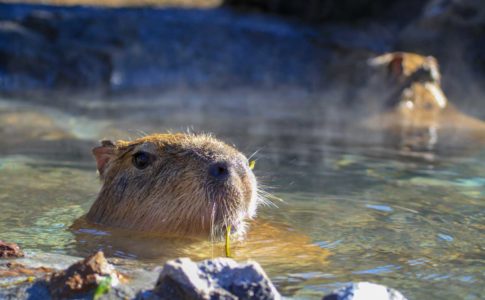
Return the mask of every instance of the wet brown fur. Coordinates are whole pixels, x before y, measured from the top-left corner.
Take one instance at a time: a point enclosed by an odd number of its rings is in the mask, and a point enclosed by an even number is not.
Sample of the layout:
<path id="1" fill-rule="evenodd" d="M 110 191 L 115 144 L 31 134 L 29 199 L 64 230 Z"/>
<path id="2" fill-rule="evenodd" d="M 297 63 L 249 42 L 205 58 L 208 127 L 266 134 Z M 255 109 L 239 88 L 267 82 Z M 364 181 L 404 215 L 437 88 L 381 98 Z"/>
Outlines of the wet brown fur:
<path id="1" fill-rule="evenodd" d="M 404 52 L 395 52 L 382 55 L 369 60 L 371 66 L 387 66 L 389 82 L 398 88 L 390 96 L 387 103 L 390 110 L 366 120 L 366 126 L 372 128 L 396 129 L 405 131 L 445 129 L 458 129 L 485 130 L 485 123 L 477 119 L 468 116 L 461 112 L 449 102 L 441 87 L 441 76 L 438 63 L 434 57 Z"/>
<path id="2" fill-rule="evenodd" d="M 103 141 L 102 145 L 92 150 L 97 160 L 99 173 L 103 184 L 98 196 L 87 215 L 88 220 L 95 223 L 116 227 L 175 235 L 202 236 L 214 236 L 221 239 L 227 225 L 232 225 L 237 234 L 243 234 L 245 230 L 245 220 L 254 216 L 257 203 L 256 191 L 257 187 L 256 180 L 249 167 L 247 158 L 234 148 L 209 135 L 179 134 L 153 134 L 131 141 Z M 216 162 L 227 162 L 230 166 L 230 178 L 223 182 L 214 181 L 209 175 L 207 166 Z M 155 159 L 146 169 L 140 170 L 133 165 L 133 155 L 141 150 L 150 154 Z"/>

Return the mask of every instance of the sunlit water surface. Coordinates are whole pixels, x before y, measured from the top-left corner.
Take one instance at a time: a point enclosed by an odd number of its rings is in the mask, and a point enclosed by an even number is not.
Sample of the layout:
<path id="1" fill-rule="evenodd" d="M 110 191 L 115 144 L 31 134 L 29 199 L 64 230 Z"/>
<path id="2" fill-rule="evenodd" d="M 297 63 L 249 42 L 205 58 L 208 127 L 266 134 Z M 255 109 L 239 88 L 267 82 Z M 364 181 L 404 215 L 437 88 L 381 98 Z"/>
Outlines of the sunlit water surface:
<path id="1" fill-rule="evenodd" d="M 69 229 L 72 223 L 88 211 L 100 186 L 89 151 L 100 138 L 136 137 L 145 132 L 187 129 L 214 132 L 223 139 L 235 144 L 248 155 L 256 151 L 257 162 L 255 172 L 266 189 L 283 201 L 273 200 L 276 206 L 262 207 L 246 242 L 235 242 L 233 251 L 236 259 L 252 258 L 260 262 L 283 294 L 303 298 L 319 298 L 325 293 L 350 281 L 371 281 L 397 288 L 411 299 L 480 299 L 484 293 L 485 171 L 485 150 L 479 145 L 451 151 L 430 151 L 424 155 L 407 155 L 397 147 L 370 142 L 335 141 L 342 127 L 330 127 L 320 119 L 322 107 L 303 102 L 285 108 L 276 101 L 270 109 L 253 104 L 258 101 L 242 97 L 237 105 L 221 99 L 217 105 L 207 100 L 195 101 L 182 99 L 175 104 L 163 98 L 157 102 L 124 102 L 116 104 L 105 102 L 89 102 L 76 108 L 59 110 L 47 107 L 34 107 L 7 100 L 1 103 L 0 155 L 0 239 L 19 243 L 26 250 L 82 256 L 102 247 L 109 256 L 131 260 L 133 268 L 140 267 L 151 268 L 163 264 L 166 259 L 184 255 L 199 259 L 223 256 L 223 244 L 208 242 L 189 243 L 183 240 L 169 240 L 106 229 Z"/>

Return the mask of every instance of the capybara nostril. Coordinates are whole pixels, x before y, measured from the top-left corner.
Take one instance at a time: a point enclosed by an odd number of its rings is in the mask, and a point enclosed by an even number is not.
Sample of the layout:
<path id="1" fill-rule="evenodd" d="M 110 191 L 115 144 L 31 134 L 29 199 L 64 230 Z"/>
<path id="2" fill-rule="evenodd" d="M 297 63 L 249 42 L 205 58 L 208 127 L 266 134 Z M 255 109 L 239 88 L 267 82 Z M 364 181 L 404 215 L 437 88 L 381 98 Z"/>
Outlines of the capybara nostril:
<path id="1" fill-rule="evenodd" d="M 209 175 L 214 179 L 221 181 L 227 180 L 229 178 L 230 174 L 228 163 L 224 162 L 215 162 L 217 163 L 212 163 L 209 167 Z"/>

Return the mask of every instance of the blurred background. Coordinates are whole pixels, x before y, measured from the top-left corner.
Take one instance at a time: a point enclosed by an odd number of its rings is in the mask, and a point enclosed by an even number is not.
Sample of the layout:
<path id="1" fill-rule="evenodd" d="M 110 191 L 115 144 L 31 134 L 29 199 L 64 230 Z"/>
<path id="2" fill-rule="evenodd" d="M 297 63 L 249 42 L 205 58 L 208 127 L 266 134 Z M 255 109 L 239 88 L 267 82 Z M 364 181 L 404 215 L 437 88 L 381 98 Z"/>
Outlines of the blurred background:
<path id="1" fill-rule="evenodd" d="M 481 0 L 224 0 L 97 0 L 10 1 L 0 1 L 0 212 L 0 238 L 17 242 L 30 251 L 85 256 L 105 240 L 105 235 L 76 237 L 69 229 L 71 222 L 86 212 L 99 190 L 91 149 L 102 139 L 133 139 L 146 133 L 170 131 L 212 132 L 248 155 L 257 152 L 256 174 L 264 187 L 286 201 L 277 209 L 263 208 L 259 216 L 310 237 L 313 243 L 333 254 L 325 268 L 288 258 L 283 263 L 271 261 L 278 249 L 264 249 L 256 259 L 261 262 L 284 295 L 316 298 L 348 281 L 369 280 L 391 285 L 416 299 L 479 299 L 484 294 L 483 281 L 483 207 L 485 179 L 483 141 L 460 141 L 461 134 L 439 136 L 439 142 L 448 142 L 445 151 L 438 146 L 415 153 L 402 151 L 400 137 L 360 130 L 361 121 L 383 110 L 388 90 L 384 74 L 368 67 L 367 59 L 389 51 L 407 51 L 436 56 L 441 68 L 443 89 L 450 102 L 469 115 L 485 121 L 485 1 Z M 143 261 L 145 255 L 108 244 L 105 249 L 110 255 Z M 132 237 L 112 239 L 132 244 Z"/>
<path id="2" fill-rule="evenodd" d="M 303 2 L 287 0 L 236 1 L 197 0 L 143 1 L 120 0 L 108 1 L 4 1 L 0 6 L 0 93 L 7 102 L 1 113 L 19 112 L 19 105 L 36 106 L 36 114 L 23 114 L 24 125 L 10 130 L 4 139 L 20 139 L 22 129 L 42 139 L 42 127 L 48 123 L 69 135 L 81 138 L 125 137 L 127 130 L 151 131 L 193 129 L 231 135 L 271 130 L 272 126 L 304 127 L 322 137 L 336 136 L 334 128 L 339 128 L 338 136 L 344 136 L 348 124 L 381 110 L 383 106 L 383 92 L 387 88 L 375 70 L 370 70 L 366 62 L 367 58 L 389 51 L 408 51 L 437 57 L 441 67 L 444 92 L 456 106 L 470 115 L 483 118 L 485 113 L 483 97 L 485 76 L 484 31 L 485 7 L 482 1 L 465 0 L 457 1 L 390 1 L 350 0 L 336 1 L 316 0 Z M 18 122 L 11 114 L 10 121 L 3 119 L 4 126 Z M 41 123 L 29 127 L 26 120 Z M 243 122 L 233 115 L 245 116 Z M 348 133 L 357 139 L 360 134 Z"/>

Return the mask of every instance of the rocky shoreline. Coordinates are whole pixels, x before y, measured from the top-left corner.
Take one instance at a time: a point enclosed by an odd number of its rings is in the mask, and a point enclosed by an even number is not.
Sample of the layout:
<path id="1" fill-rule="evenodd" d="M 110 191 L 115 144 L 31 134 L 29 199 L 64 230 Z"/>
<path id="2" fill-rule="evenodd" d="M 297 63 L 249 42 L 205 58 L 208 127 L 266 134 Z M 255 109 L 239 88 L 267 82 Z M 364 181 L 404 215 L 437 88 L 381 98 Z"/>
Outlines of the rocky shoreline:
<path id="1" fill-rule="evenodd" d="M 16 259 L 11 251 L 12 247 L 20 251 L 17 244 L 0 242 L 0 257 L 10 257 L 0 261 L 0 298 L 5 299 L 127 299 L 146 300 L 169 299 L 281 299 L 282 297 L 259 264 L 253 261 L 239 263 L 229 258 L 217 258 L 196 262 L 186 258 L 180 258 L 166 262 L 161 271 L 145 271 L 144 277 L 152 277 L 148 282 L 156 282 L 153 286 L 134 284 L 137 275 L 125 273 L 121 271 L 106 259 L 103 252 L 97 252 L 60 270 L 55 267 L 37 266 L 31 261 L 23 259 L 19 251 Z M 358 282 L 349 284 L 327 295 L 323 295 L 323 300 L 374 299 L 378 297 L 382 299 L 405 300 L 406 298 L 399 292 L 381 285 L 364 282 Z M 49 258 L 60 261 L 66 260 L 60 255 Z M 71 261 L 76 258 L 67 258 Z M 9 256 L 2 254 L 9 253 Z"/>

